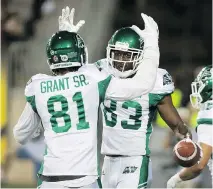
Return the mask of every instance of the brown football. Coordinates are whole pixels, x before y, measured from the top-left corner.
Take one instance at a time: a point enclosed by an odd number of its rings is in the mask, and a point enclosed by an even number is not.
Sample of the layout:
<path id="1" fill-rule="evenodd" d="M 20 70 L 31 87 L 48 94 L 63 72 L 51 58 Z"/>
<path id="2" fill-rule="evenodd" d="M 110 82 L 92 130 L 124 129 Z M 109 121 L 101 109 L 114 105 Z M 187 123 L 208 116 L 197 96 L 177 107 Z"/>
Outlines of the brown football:
<path id="1" fill-rule="evenodd" d="M 198 145 L 195 143 L 190 139 L 184 139 L 180 141 L 174 146 L 173 152 L 174 158 L 178 164 L 184 167 L 190 167 L 194 165 L 200 160 L 201 156 L 201 151 Z"/>

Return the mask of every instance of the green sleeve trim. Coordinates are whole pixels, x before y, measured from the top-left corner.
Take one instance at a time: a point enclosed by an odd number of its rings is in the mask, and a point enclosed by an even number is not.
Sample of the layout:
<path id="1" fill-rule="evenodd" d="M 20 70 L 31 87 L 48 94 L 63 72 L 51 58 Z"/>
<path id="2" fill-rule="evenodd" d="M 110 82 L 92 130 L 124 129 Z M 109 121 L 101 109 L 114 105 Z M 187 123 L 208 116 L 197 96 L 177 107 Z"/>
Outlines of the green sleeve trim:
<path id="1" fill-rule="evenodd" d="M 164 97 L 169 95 L 173 93 L 169 93 L 157 94 L 149 93 L 149 102 L 150 106 L 157 106 L 158 104 Z"/>
<path id="2" fill-rule="evenodd" d="M 209 118 L 200 118 L 202 119 L 198 119 L 197 122 L 198 125 L 203 124 L 207 124 L 212 125 L 213 123 L 213 119 Z"/>
<path id="3" fill-rule="evenodd" d="M 31 96 L 27 97 L 26 95 L 26 99 L 29 104 L 30 102 L 30 104 L 32 108 L 35 113 L 39 113 L 37 111 L 35 100 L 35 95 L 33 96 Z"/>
<path id="4" fill-rule="evenodd" d="M 106 92 L 107 89 L 111 80 L 112 76 L 108 76 L 105 80 L 103 80 L 98 83 L 99 96 L 100 102 L 99 100 L 100 103 L 104 101 Z"/>

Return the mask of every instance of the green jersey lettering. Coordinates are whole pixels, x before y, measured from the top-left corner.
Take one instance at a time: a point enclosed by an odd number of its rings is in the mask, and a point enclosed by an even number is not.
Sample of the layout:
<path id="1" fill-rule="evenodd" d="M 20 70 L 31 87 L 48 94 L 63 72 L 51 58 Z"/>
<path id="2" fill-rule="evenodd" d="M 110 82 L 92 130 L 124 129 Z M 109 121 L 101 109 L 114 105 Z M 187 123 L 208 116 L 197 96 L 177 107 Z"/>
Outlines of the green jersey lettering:
<path id="1" fill-rule="evenodd" d="M 47 93 L 52 92 L 59 91 L 67 89 L 69 89 L 69 79 L 68 77 L 66 78 L 57 79 L 55 80 L 43 81 L 40 83 L 40 87 L 41 93 Z"/>
<path id="2" fill-rule="evenodd" d="M 50 119 L 53 131 L 57 133 L 61 133 L 66 132 L 70 129 L 72 125 L 71 123 L 71 119 L 70 115 L 72 115 L 72 114 L 68 114 L 69 107 L 68 103 L 67 98 L 62 95 L 55 95 L 57 96 L 53 96 L 48 99 L 47 104 L 48 112 L 52 115 Z M 77 103 L 77 107 L 79 120 L 79 123 L 77 123 L 77 130 L 88 129 L 89 127 L 89 122 L 86 121 L 84 106 L 82 95 L 82 93 L 80 92 L 76 92 L 73 96 L 73 101 Z M 60 126 L 59 127 L 57 119 L 59 118 L 63 118 L 64 122 L 64 126 Z M 58 110 L 56 111 L 54 107 L 55 107 L 55 103 L 60 103 L 61 107 L 61 109 L 59 112 Z"/>

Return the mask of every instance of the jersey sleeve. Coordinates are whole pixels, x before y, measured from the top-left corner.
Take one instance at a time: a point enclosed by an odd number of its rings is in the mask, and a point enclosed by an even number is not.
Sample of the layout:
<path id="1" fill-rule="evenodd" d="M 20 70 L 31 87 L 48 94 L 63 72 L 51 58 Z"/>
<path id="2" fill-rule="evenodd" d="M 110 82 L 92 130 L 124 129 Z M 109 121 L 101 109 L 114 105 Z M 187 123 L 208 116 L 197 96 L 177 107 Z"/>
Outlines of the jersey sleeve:
<path id="1" fill-rule="evenodd" d="M 197 118 L 197 126 L 201 125 L 202 124 L 213 125 L 213 116 L 212 118 L 213 112 L 213 101 L 211 100 L 212 101 L 208 101 L 202 104 L 199 112 Z"/>
<path id="2" fill-rule="evenodd" d="M 43 77 L 48 77 L 47 75 L 43 74 L 37 74 L 33 76 L 32 76 L 30 80 L 27 83 L 25 89 L 25 94 L 26 100 L 31 106 L 34 112 L 37 113 L 35 98 L 34 82 L 38 79 L 45 78 Z"/>
<path id="3" fill-rule="evenodd" d="M 106 93 L 106 98 L 109 98 L 115 100 L 122 100 L 120 101 L 126 100 L 130 100 L 142 95 L 149 93 L 153 88 L 156 80 L 157 70 L 158 65 L 154 64 L 151 59 L 146 59 L 139 65 L 138 70 L 135 75 L 135 77 L 122 79 L 113 77 L 110 83 Z"/>
<path id="4" fill-rule="evenodd" d="M 166 70 L 162 69 L 159 68 L 157 72 L 157 76 L 155 84 L 153 89 L 149 94 L 149 101 L 151 106 L 156 106 L 164 97 L 173 93 L 174 91 L 174 84 L 171 76 Z"/>
<path id="5" fill-rule="evenodd" d="M 212 139 L 213 139 L 212 137 L 213 125 L 207 124 L 202 124 L 197 128 L 198 142 L 203 143 L 208 145 L 213 146 Z"/>
<path id="6" fill-rule="evenodd" d="M 35 133 L 41 124 L 41 120 L 37 113 L 35 113 L 30 104 L 27 102 L 25 107 L 22 113 L 22 114 L 19 119 L 17 124 L 15 126 L 13 130 L 14 138 L 21 144 L 25 144 L 28 140 L 32 138 L 34 133 Z"/>

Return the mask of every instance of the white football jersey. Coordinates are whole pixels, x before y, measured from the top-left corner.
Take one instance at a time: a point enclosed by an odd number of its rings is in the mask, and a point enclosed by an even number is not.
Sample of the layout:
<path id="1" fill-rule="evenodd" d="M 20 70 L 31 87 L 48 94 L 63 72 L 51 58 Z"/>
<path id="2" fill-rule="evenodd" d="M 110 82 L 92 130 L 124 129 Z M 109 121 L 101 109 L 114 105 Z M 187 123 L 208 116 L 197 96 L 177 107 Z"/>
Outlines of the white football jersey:
<path id="1" fill-rule="evenodd" d="M 213 113 L 213 100 L 210 100 L 202 104 L 201 105 L 199 113 L 198 111 L 197 121 L 198 125 L 203 124 L 207 124 L 212 125 Z"/>
<path id="2" fill-rule="evenodd" d="M 70 72 L 62 76 L 51 76 L 43 74 L 38 74 L 32 77 L 25 89 L 25 93 L 27 100 L 31 105 L 34 111 L 37 112 L 41 119 L 44 130 L 46 149 L 44 156 L 44 162 L 39 173 L 45 175 L 51 176 L 58 175 L 98 175 L 97 168 L 97 130 L 98 110 L 99 104 L 103 101 L 107 87 L 111 79 L 111 76 L 105 78 L 94 65 L 86 65 L 81 67 L 78 72 Z"/>
<path id="3" fill-rule="evenodd" d="M 158 102 L 167 95 L 172 93 L 174 90 L 174 85 L 171 77 L 167 71 L 163 69 L 158 69 L 156 82 L 154 87 L 152 91 L 148 94 L 140 96 L 139 97 L 129 101 L 117 101 L 109 99 L 105 99 L 102 107 L 103 115 L 103 129 L 102 146 L 101 153 L 107 155 L 141 155 L 150 154 L 149 145 L 150 137 L 153 129 L 151 124 Z M 105 62 L 99 62 L 99 67 L 106 73 L 109 68 Z"/>
<path id="4" fill-rule="evenodd" d="M 198 114 L 197 121 L 197 128 L 198 142 L 200 142 L 209 145 L 213 147 L 213 100 L 211 100 L 206 102 L 201 105 L 200 110 Z M 212 178 L 213 180 L 213 172 L 212 168 L 213 164 L 213 153 L 211 157 L 211 158 L 208 163 L 209 168 L 211 172 Z"/>

